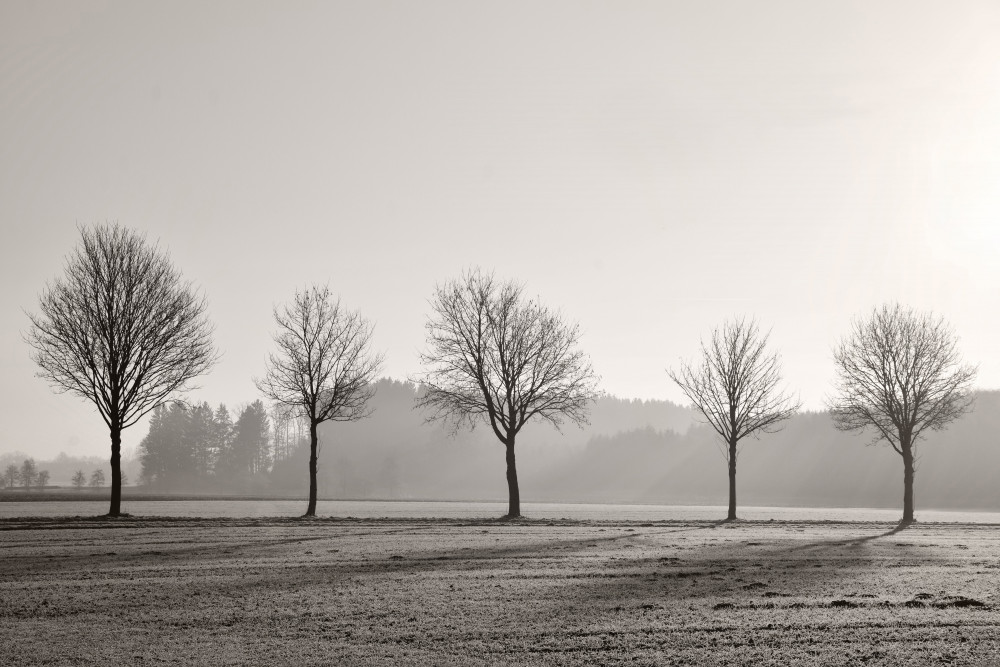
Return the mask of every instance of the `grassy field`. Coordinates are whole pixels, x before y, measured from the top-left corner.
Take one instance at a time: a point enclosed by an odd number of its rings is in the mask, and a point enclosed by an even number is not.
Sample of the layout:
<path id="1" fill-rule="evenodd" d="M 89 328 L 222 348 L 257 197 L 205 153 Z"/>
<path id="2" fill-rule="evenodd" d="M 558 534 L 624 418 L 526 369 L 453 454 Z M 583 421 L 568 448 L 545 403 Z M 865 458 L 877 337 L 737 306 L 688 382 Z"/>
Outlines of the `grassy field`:
<path id="1" fill-rule="evenodd" d="M 1000 527 L 919 523 L 899 532 L 883 524 L 503 522 L 499 521 L 195 520 L 127 519 L 115 520 L 2 520 L 0 533 L 0 665 L 136 664 L 273 665 L 581 665 L 1000 665 Z"/>

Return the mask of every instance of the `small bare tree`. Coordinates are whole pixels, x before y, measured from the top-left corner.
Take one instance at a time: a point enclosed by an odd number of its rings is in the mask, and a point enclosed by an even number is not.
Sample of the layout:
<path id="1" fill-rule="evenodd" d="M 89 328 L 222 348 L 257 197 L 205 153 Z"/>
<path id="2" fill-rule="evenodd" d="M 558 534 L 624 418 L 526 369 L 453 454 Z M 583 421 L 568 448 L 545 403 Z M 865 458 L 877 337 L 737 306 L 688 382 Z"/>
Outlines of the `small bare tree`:
<path id="1" fill-rule="evenodd" d="M 668 374 L 700 412 L 705 420 L 724 441 L 723 453 L 728 465 L 729 479 L 729 503 L 727 520 L 736 520 L 736 469 L 740 441 L 748 436 L 775 431 L 799 409 L 800 402 L 780 389 L 781 371 L 779 354 L 767 351 L 769 334 L 761 334 L 756 322 L 738 318 L 714 329 L 708 345 L 702 340 L 701 358 L 696 362 L 683 362 L 678 370 L 668 370 Z"/>
<path id="2" fill-rule="evenodd" d="M 977 367 L 963 364 L 957 349 L 957 338 L 942 318 L 895 304 L 875 308 L 869 317 L 855 320 L 851 331 L 833 351 L 837 371 L 836 394 L 828 403 L 836 427 L 842 430 L 860 432 L 869 427 L 874 433 L 873 444 L 884 440 L 902 457 L 904 466 L 903 524 L 910 523 L 914 520 L 913 484 L 916 467 L 915 445 L 919 437 L 929 430 L 940 430 L 972 408 L 973 399 L 971 387 L 977 372 Z"/>
<path id="3" fill-rule="evenodd" d="M 296 292 L 292 303 L 273 312 L 278 328 L 274 340 L 280 352 L 270 355 L 264 379 L 254 379 L 258 389 L 272 400 L 294 409 L 309 421 L 310 441 L 309 475 L 310 479 L 309 501 L 305 517 L 315 516 L 317 500 L 318 425 L 326 421 L 353 421 L 368 416 L 371 412 L 365 407 L 375 391 L 374 384 L 384 356 L 371 350 L 373 326 L 358 313 L 344 309 L 339 300 L 333 298 L 328 287 L 315 286 Z"/>
<path id="4" fill-rule="evenodd" d="M 73 485 L 77 490 L 81 490 L 85 486 L 87 481 L 85 474 L 82 470 L 78 470 L 73 476 L 71 481 Z"/>
<path id="5" fill-rule="evenodd" d="M 35 482 L 37 475 L 37 468 L 35 460 L 32 458 L 24 460 L 20 470 L 20 479 L 26 492 Z"/>
<path id="6" fill-rule="evenodd" d="M 104 486 L 105 480 L 105 476 L 102 470 L 97 469 L 93 471 L 90 480 L 90 486 L 93 488 L 100 488 Z"/>
<path id="7" fill-rule="evenodd" d="M 41 369 L 39 375 L 61 391 L 73 393 L 93 402 L 110 430 L 112 483 L 109 516 L 120 515 L 121 485 L 121 431 L 132 425 L 175 392 L 183 390 L 193 378 L 207 371 L 216 360 L 204 301 L 173 266 L 166 254 L 149 245 L 140 234 L 118 225 L 81 228 L 81 243 L 67 260 L 64 277 L 47 286 L 40 299 L 40 314 L 30 314 L 31 328 L 26 340 L 34 349 L 32 357 Z"/>
<path id="8" fill-rule="evenodd" d="M 474 269 L 457 279 L 438 286 L 431 304 L 433 311 L 427 323 L 427 349 L 420 357 L 427 371 L 413 380 L 425 388 L 416 405 L 429 411 L 429 420 L 447 420 L 456 428 L 485 421 L 505 448 L 509 497 L 508 518 L 520 517 L 520 499 L 515 460 L 515 438 L 527 421 L 536 417 L 557 427 L 566 419 L 579 424 L 585 423 L 589 404 L 597 397 L 596 378 L 587 356 L 578 349 L 579 325 L 566 323 L 560 314 L 523 297 L 523 287 L 515 282 L 498 282 L 493 276 Z"/>
<path id="9" fill-rule="evenodd" d="M 14 490 L 20 479 L 20 471 L 17 465 L 12 463 L 8 465 L 4 472 L 4 480 L 7 487 Z"/>

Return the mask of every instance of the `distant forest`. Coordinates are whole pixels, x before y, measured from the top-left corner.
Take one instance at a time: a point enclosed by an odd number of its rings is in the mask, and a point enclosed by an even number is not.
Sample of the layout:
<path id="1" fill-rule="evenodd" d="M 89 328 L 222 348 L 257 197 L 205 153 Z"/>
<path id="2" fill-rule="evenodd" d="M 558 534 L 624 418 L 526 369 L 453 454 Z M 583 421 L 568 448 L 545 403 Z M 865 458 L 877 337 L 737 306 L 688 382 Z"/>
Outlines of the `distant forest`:
<path id="1" fill-rule="evenodd" d="M 723 505 L 727 499 L 726 467 L 715 433 L 698 422 L 696 412 L 667 401 L 624 400 L 605 395 L 594 404 L 587 428 L 565 427 L 561 434 L 546 424 L 528 424 L 518 440 L 518 463 L 523 497 L 526 502 L 610 502 Z M 439 424 L 427 424 L 413 405 L 418 389 L 413 384 L 385 379 L 378 382 L 370 418 L 348 423 L 327 422 L 320 426 L 319 491 L 321 498 L 504 500 L 507 492 L 503 471 L 504 450 L 486 426 L 453 434 Z M 125 464 L 130 479 L 151 490 L 167 492 L 241 493 L 303 496 L 307 489 L 307 428 L 291 416 L 257 401 L 231 412 L 224 406 L 174 404 L 156 409 L 136 456 Z M 804 412 L 790 419 L 782 431 L 746 441 L 739 456 L 738 487 L 739 505 L 899 507 L 902 488 L 899 456 L 884 445 L 868 446 L 871 437 L 837 431 L 826 412 Z M 1000 391 L 977 391 L 974 411 L 918 444 L 917 509 L 1000 509 L 1000 492 L 994 474 L 1000 467 Z M 63 455 L 38 465 L 51 470 L 53 484 L 67 484 L 79 461 Z M 105 460 L 89 457 L 84 469 L 88 471 Z M 7 454 L 0 459 L 20 462 L 21 454 Z"/>

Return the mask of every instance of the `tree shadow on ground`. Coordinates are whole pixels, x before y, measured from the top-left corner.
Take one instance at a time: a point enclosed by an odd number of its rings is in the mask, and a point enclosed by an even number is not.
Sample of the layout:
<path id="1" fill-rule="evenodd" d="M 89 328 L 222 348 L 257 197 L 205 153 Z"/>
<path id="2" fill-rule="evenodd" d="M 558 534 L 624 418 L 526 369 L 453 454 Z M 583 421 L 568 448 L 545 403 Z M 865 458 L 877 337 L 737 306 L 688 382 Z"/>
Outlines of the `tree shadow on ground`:
<path id="1" fill-rule="evenodd" d="M 846 586 L 862 579 L 864 573 L 875 569 L 877 554 L 863 547 L 877 540 L 897 534 L 906 526 L 898 526 L 877 534 L 848 539 L 823 540 L 801 545 L 784 538 L 771 547 L 749 537 L 715 545 L 704 544 L 671 559 L 645 555 L 617 560 L 615 567 L 598 574 L 559 582 L 559 590 L 550 591 L 550 606 L 536 611 L 539 623 L 557 613 L 566 624 L 581 626 L 606 620 L 610 611 L 654 609 L 705 602 L 753 608 L 775 607 L 782 604 L 784 598 L 832 598 L 844 595 L 835 591 L 861 589 L 862 585 Z"/>
<path id="2" fill-rule="evenodd" d="M 901 521 L 895 527 L 883 533 L 844 540 L 828 540 L 820 541 L 795 547 L 792 551 L 801 551 L 813 549 L 825 549 L 843 547 L 855 547 L 863 545 L 874 540 L 895 535 L 899 533 L 912 525 L 912 522 Z"/>

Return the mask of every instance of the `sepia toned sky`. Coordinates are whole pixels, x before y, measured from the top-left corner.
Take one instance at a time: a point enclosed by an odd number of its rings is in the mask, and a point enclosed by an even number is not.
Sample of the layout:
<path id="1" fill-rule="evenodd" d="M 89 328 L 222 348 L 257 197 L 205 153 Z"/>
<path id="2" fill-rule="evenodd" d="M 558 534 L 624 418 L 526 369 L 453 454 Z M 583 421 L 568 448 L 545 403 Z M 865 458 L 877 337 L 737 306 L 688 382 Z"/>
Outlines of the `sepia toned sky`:
<path id="1" fill-rule="evenodd" d="M 147 233 L 207 296 L 223 360 L 189 397 L 235 407 L 258 398 L 251 378 L 262 373 L 272 331 L 271 309 L 308 283 L 323 282 L 376 323 L 375 344 L 386 353 L 385 373 L 401 379 L 417 371 L 428 298 L 434 285 L 475 264 L 527 283 L 527 290 L 578 322 L 604 389 L 621 397 L 682 399 L 664 369 L 696 353 L 699 339 L 728 316 L 756 315 L 782 354 L 788 383 L 809 409 L 821 409 L 833 374 L 831 348 L 856 315 L 890 299 L 933 310 L 952 322 L 967 360 L 980 364 L 979 387 L 1000 388 L 1000 5 L 994 2 L 619 2 L 40 2 L 0 1 L 0 452 L 107 454 L 109 438 L 97 412 L 81 399 L 54 393 L 37 377 L 22 335 L 45 282 L 58 276 L 83 224 L 114 220 Z M 126 446 L 136 446 L 146 428 L 140 424 L 125 435 Z"/>

